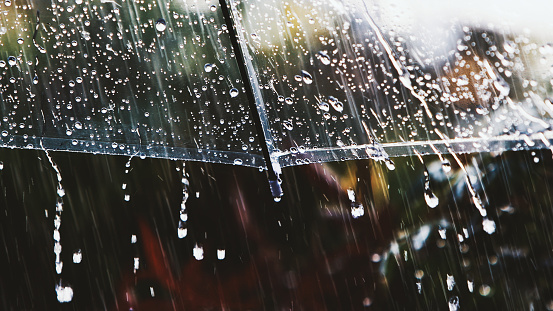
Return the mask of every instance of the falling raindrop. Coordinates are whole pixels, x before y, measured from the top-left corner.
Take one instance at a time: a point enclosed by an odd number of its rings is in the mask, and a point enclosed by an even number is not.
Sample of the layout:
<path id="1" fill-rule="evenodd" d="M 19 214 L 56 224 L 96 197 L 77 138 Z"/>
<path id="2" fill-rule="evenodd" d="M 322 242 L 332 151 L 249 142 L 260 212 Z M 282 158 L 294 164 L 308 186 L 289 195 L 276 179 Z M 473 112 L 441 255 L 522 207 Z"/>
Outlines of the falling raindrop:
<path id="1" fill-rule="evenodd" d="M 181 179 L 182 187 L 182 198 L 180 206 L 179 216 L 179 220 L 177 230 L 178 239 L 182 239 L 187 236 L 187 232 L 186 223 L 188 220 L 188 216 L 186 208 L 186 203 L 189 197 L 189 182 L 188 175 L 186 171 L 186 164 L 183 160 L 181 169 L 182 175 Z"/>
<path id="2" fill-rule="evenodd" d="M 56 289 L 57 298 L 60 303 L 64 303 L 69 302 L 72 300 L 73 296 L 73 291 L 72 287 L 68 286 L 56 285 L 55 291 Z"/>
<path id="3" fill-rule="evenodd" d="M 226 253 L 225 249 L 218 249 L 217 252 L 217 256 L 218 260 L 224 260 L 225 258 Z"/>
<path id="4" fill-rule="evenodd" d="M 457 296 L 454 296 L 450 298 L 448 303 L 449 307 L 449 311 L 458 311 L 460 306 L 459 299 Z"/>
<path id="5" fill-rule="evenodd" d="M 455 285 L 455 280 L 453 275 L 451 275 L 447 274 L 447 277 L 446 282 L 448 291 L 452 291 Z"/>
<path id="6" fill-rule="evenodd" d="M 82 262 L 82 253 L 80 249 L 75 252 L 74 251 L 73 258 L 73 262 L 76 264 L 78 264 Z"/>
<path id="7" fill-rule="evenodd" d="M 430 208 L 434 208 L 439 205 L 439 200 L 435 194 L 433 192 L 430 187 L 430 184 L 429 173 L 426 167 L 425 166 L 424 175 L 424 197 L 427 204 Z"/>
<path id="8" fill-rule="evenodd" d="M 482 224 L 484 231 L 490 235 L 494 233 L 496 229 L 496 225 L 494 221 L 487 218 L 484 218 Z"/>
<path id="9" fill-rule="evenodd" d="M 166 25 L 166 21 L 162 18 L 160 18 L 156 21 L 155 26 L 156 30 L 160 32 L 161 32 L 165 31 L 167 26 Z"/>
<path id="10" fill-rule="evenodd" d="M 196 244 L 193 250 L 193 255 L 196 260 L 203 260 L 204 256 L 204 252 L 203 247 L 202 247 L 197 244 Z"/>

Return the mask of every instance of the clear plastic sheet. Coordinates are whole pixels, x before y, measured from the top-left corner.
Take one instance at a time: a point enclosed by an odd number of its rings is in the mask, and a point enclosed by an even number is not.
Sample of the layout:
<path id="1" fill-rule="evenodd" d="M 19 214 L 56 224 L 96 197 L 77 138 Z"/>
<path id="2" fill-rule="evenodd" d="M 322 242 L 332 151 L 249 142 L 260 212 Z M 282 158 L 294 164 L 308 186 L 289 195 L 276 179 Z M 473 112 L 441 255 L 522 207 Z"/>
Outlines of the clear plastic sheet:
<path id="1" fill-rule="evenodd" d="M 0 145 L 7 147 L 37 148 L 182 159 L 261 166 L 263 162 L 243 91 L 243 86 L 229 41 L 228 33 L 216 1 L 198 2 L 72 0 L 68 1 L 7 1 L 3 4 L 0 22 L 0 72 L 1 96 Z"/>
<path id="2" fill-rule="evenodd" d="M 538 17 L 535 8 L 545 9 L 543 3 L 520 4 L 489 1 L 483 4 L 469 3 L 450 4 L 403 1 L 274 1 L 247 0 L 232 1 L 242 20 L 244 43 L 248 49 L 266 108 L 269 127 L 276 145 L 275 154 L 282 166 L 360 158 L 382 158 L 412 154 L 414 150 L 431 153 L 499 151 L 550 147 L 552 106 L 549 98 L 551 91 L 551 23 Z"/>
<path id="3" fill-rule="evenodd" d="M 181 159 L 266 167 L 259 144 L 267 145 L 272 159 L 282 167 L 309 163 L 409 155 L 416 150 L 423 153 L 482 152 L 542 148 L 550 148 L 553 106 L 551 102 L 552 25 L 544 15 L 549 4 L 538 3 L 522 4 L 498 2 L 445 4 L 430 2 L 349 0 L 345 1 L 298 1 L 264 0 L 228 1 L 256 99 L 257 111 L 250 111 L 225 21 L 217 1 L 95 1 L 74 0 L 52 2 L 34 1 L 5 1 L 0 21 L 1 97 L 0 144 L 5 147 L 31 148 Z M 256 132 L 252 118 L 260 118 L 264 133 Z"/>

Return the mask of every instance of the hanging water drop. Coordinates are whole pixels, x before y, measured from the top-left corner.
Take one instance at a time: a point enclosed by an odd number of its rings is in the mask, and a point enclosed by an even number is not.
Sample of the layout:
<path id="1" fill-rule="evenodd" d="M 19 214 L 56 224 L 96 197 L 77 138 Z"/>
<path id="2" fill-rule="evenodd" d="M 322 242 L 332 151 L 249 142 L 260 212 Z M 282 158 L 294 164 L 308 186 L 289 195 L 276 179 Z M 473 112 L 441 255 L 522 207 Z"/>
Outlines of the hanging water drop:
<path id="1" fill-rule="evenodd" d="M 451 164 L 449 160 L 445 159 L 442 162 L 442 168 L 445 173 L 449 173 L 451 170 Z"/>

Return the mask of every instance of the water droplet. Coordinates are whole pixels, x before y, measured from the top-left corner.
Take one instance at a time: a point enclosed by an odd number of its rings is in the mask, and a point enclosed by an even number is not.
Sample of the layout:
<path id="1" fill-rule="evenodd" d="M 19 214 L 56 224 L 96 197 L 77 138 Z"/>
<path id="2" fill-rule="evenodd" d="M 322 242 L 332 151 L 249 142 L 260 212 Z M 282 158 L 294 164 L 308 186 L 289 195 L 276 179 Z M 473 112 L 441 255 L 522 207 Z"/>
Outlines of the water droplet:
<path id="1" fill-rule="evenodd" d="M 449 307 L 449 311 L 458 311 L 459 309 L 460 304 L 459 303 L 459 298 L 456 296 L 454 296 L 450 298 L 448 303 Z"/>
<path id="2" fill-rule="evenodd" d="M 178 234 L 178 238 L 182 239 L 186 237 L 187 235 L 187 228 L 178 228 L 177 232 Z"/>
<path id="3" fill-rule="evenodd" d="M 430 208 L 434 208 L 439 205 L 439 200 L 432 191 L 430 187 L 430 183 L 429 174 L 426 168 L 425 167 L 424 176 L 424 197 L 427 204 Z"/>
<path id="4" fill-rule="evenodd" d="M 293 99 L 289 97 L 285 98 L 285 103 L 289 105 L 292 105 L 293 103 Z"/>
<path id="5" fill-rule="evenodd" d="M 480 295 L 484 296 L 488 296 L 491 292 L 491 287 L 489 285 L 483 284 L 484 285 L 480 286 L 479 291 Z"/>
<path id="6" fill-rule="evenodd" d="M 319 108 L 324 111 L 327 112 L 328 112 L 330 108 L 328 104 L 329 103 L 323 102 L 319 102 Z"/>
<path id="7" fill-rule="evenodd" d="M 342 102 L 338 101 L 335 97 L 331 96 L 330 95 L 328 100 L 332 107 L 338 112 L 342 112 L 343 110 L 343 106 Z"/>
<path id="8" fill-rule="evenodd" d="M 196 260 L 203 260 L 204 256 L 204 252 L 203 247 L 199 246 L 196 244 L 193 250 L 193 256 L 194 256 Z"/>
<path id="9" fill-rule="evenodd" d="M 210 8 L 211 11 L 214 12 L 218 9 L 217 8 L 215 5 L 211 5 Z"/>
<path id="10" fill-rule="evenodd" d="M 73 291 L 71 287 L 69 286 L 56 285 L 55 289 L 57 294 L 57 298 L 60 303 L 64 303 L 69 302 L 72 300 L 73 296 Z"/>
<path id="11" fill-rule="evenodd" d="M 0 162 L 0 170 L 3 170 L 4 168 L 4 164 L 1 160 Z"/>
<path id="12" fill-rule="evenodd" d="M 166 27 L 166 22 L 163 18 L 159 18 L 156 22 L 155 26 L 157 31 L 161 32 L 165 31 L 167 26 Z"/>
<path id="13" fill-rule="evenodd" d="M 280 202 L 282 198 L 283 197 L 274 197 L 274 201 L 276 202 Z"/>
<path id="14" fill-rule="evenodd" d="M 232 88 L 229 93 L 230 93 L 230 95 L 232 98 L 237 97 L 239 93 L 238 89 L 234 88 Z"/>
<path id="15" fill-rule="evenodd" d="M 209 63 L 206 63 L 204 67 L 205 72 L 211 72 L 213 69 L 213 65 Z"/>
<path id="16" fill-rule="evenodd" d="M 283 126 L 286 130 L 293 130 L 293 126 L 292 122 L 291 122 L 287 120 L 285 122 L 284 120 L 282 124 Z"/>
<path id="17" fill-rule="evenodd" d="M 395 163 L 389 158 L 385 158 L 384 161 L 386 165 L 389 170 L 395 170 Z"/>
<path id="18" fill-rule="evenodd" d="M 225 249 L 218 249 L 217 252 L 217 257 L 219 260 L 223 260 L 225 257 L 226 253 Z"/>
<path id="19" fill-rule="evenodd" d="M 301 71 L 303 82 L 306 84 L 312 84 L 313 80 L 312 75 L 307 72 L 303 70 Z"/>
<path id="20" fill-rule="evenodd" d="M 364 206 L 361 204 L 352 204 L 351 209 L 351 214 L 353 218 L 358 218 L 364 215 Z"/>
<path id="21" fill-rule="evenodd" d="M 449 173 L 451 170 L 451 164 L 449 160 L 445 159 L 442 162 L 442 168 L 445 173 Z"/>
<path id="22" fill-rule="evenodd" d="M 8 64 L 11 66 L 15 66 L 17 62 L 16 58 L 13 56 L 9 56 L 8 59 Z"/>
<path id="23" fill-rule="evenodd" d="M 129 194 L 125 194 L 124 199 L 124 200 L 128 202 L 129 200 L 130 202 L 130 195 Z"/>
<path id="24" fill-rule="evenodd" d="M 17 41 L 18 44 L 23 44 L 24 43 L 24 39 L 22 38 L 18 38 Z"/>
<path id="25" fill-rule="evenodd" d="M 11 4 L 11 0 L 6 0 L 5 2 L 5 6 L 11 6 L 12 2 Z"/>
<path id="26" fill-rule="evenodd" d="M 451 275 L 447 274 L 447 280 L 446 278 L 447 287 L 448 291 L 452 291 L 455 285 L 455 280 L 453 275 Z"/>
<path id="27" fill-rule="evenodd" d="M 483 222 L 482 223 L 484 231 L 491 235 L 492 234 L 494 233 L 496 229 L 496 225 L 494 221 L 487 218 L 484 218 Z"/>
<path id="28" fill-rule="evenodd" d="M 243 164 L 243 160 L 239 158 L 238 158 L 236 159 L 235 159 L 233 163 L 235 164 L 233 165 L 241 165 Z"/>
<path id="29" fill-rule="evenodd" d="M 327 65 L 329 65 L 331 63 L 331 59 L 330 58 L 326 53 L 326 52 L 321 51 L 318 53 L 318 57 L 322 64 Z"/>
<path id="30" fill-rule="evenodd" d="M 81 263 L 82 261 L 82 253 L 80 249 L 76 251 L 73 255 L 73 262 L 77 264 Z"/>
<path id="31" fill-rule="evenodd" d="M 471 292 L 472 293 L 474 289 L 474 284 L 471 280 L 467 280 L 467 285 L 469 292 Z"/>

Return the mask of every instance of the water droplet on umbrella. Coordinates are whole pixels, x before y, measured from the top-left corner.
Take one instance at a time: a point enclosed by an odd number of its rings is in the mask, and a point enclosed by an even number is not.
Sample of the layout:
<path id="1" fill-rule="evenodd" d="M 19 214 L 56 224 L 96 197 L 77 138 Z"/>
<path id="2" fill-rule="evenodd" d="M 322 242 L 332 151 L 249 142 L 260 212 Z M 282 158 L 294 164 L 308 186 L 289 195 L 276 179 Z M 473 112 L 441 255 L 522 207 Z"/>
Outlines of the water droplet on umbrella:
<path id="1" fill-rule="evenodd" d="M 329 56 L 324 52 L 320 51 L 318 54 L 318 57 L 322 64 L 327 65 L 329 65 L 331 62 L 331 60 Z"/>
<path id="2" fill-rule="evenodd" d="M 304 81 L 304 83 L 308 84 L 312 84 L 313 80 L 312 75 L 307 72 L 302 70 L 301 72 L 303 81 Z"/>
<path id="3" fill-rule="evenodd" d="M 17 62 L 16 58 L 13 56 L 9 56 L 8 59 L 8 64 L 11 66 L 15 66 Z"/>
<path id="4" fill-rule="evenodd" d="M 163 18 L 159 18 L 156 22 L 155 26 L 157 31 L 161 32 L 165 31 L 166 27 L 166 22 Z"/>
<path id="5" fill-rule="evenodd" d="M 445 173 L 449 173 L 451 170 L 451 164 L 449 160 L 445 159 L 442 162 L 442 168 Z"/>

